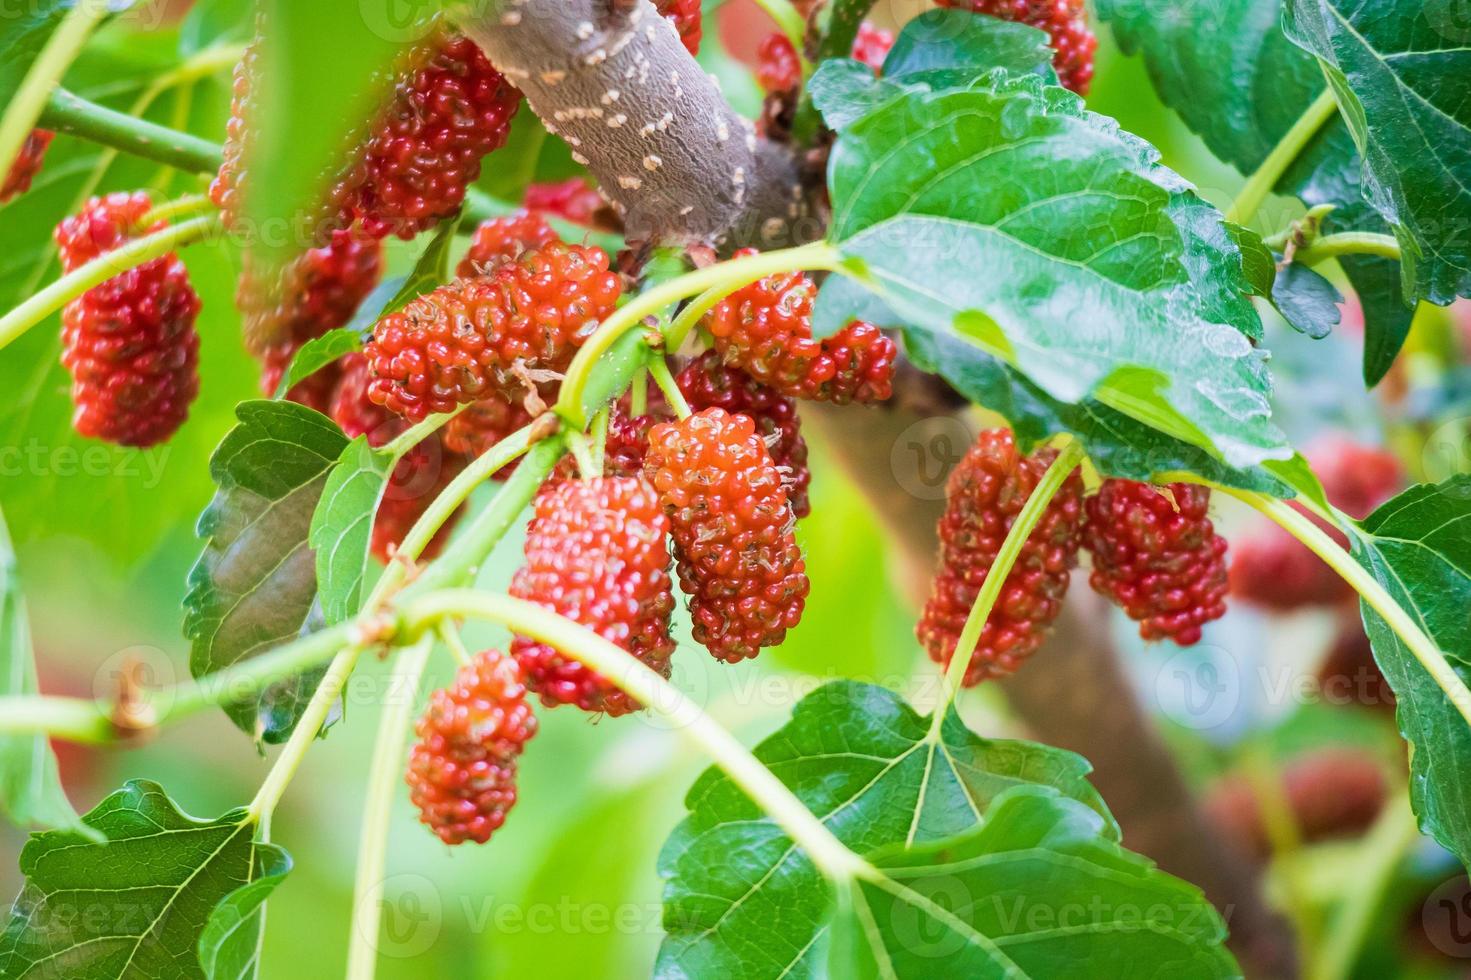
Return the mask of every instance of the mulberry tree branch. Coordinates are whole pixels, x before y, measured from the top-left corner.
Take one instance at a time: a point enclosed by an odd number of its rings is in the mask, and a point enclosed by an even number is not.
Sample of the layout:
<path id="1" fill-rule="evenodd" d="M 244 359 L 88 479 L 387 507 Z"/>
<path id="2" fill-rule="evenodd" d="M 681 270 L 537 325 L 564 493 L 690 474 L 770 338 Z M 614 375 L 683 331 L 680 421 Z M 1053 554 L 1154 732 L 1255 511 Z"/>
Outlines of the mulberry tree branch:
<path id="1" fill-rule="evenodd" d="M 597 178 L 605 195 L 623 216 L 631 242 L 773 249 L 820 238 L 822 226 L 810 213 L 798 159 L 790 147 L 758 137 L 751 122 L 733 112 L 714 81 L 686 51 L 673 25 L 660 15 L 650 0 L 487 0 L 460 18 L 460 27 L 482 47 L 492 62 L 524 93 L 532 110 Z"/>

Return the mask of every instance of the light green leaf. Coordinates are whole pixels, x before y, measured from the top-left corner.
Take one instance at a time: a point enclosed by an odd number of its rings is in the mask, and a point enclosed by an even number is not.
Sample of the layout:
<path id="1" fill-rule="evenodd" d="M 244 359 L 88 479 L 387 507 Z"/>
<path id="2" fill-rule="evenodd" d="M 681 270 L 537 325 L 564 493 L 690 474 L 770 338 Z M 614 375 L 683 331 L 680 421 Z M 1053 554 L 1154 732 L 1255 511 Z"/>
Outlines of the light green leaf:
<path id="1" fill-rule="evenodd" d="M 316 572 L 321 609 L 327 625 L 334 625 L 353 617 L 359 610 L 362 586 L 367 570 L 374 516 L 393 465 L 392 458 L 373 449 L 364 435 L 347 444 L 330 473 L 311 521 L 309 543 L 316 555 Z"/>
<path id="2" fill-rule="evenodd" d="M 280 874 L 290 861 L 280 848 L 256 840 L 257 822 L 244 808 L 212 821 L 185 816 L 156 783 L 136 779 L 111 795 L 83 818 L 86 825 L 107 838 L 101 844 L 74 832 L 52 831 L 34 835 L 21 852 L 20 867 L 27 879 L 0 939 L 0 975 L 35 980 L 154 980 L 204 977 L 197 955 L 201 937 L 219 902 L 263 875 Z"/>
<path id="3" fill-rule="evenodd" d="M 207 543 L 191 574 L 186 598 L 184 632 L 191 642 L 191 672 L 198 678 L 247 659 L 320 627 L 315 558 L 307 540 L 313 515 L 332 468 L 349 442 L 333 422 L 308 408 L 286 401 L 250 401 L 238 405 L 239 423 L 220 444 L 210 462 L 210 471 L 220 490 L 199 520 L 198 533 Z M 250 701 L 226 705 L 225 711 L 240 728 L 258 740 L 278 743 L 286 738 L 320 678 L 320 670 L 275 683 Z"/>
<path id="4" fill-rule="evenodd" d="M 198 947 L 199 961 L 208 980 L 251 980 L 258 975 L 262 931 L 264 924 L 264 903 L 292 868 L 291 859 L 284 850 L 267 846 L 262 850 L 255 879 L 231 892 L 216 905 L 200 935 Z"/>
<path id="5" fill-rule="evenodd" d="M 363 339 L 360 331 L 354 325 L 347 325 L 330 331 L 303 344 L 293 356 L 290 366 L 278 386 L 274 397 L 283 399 L 290 390 L 311 375 L 348 354 L 360 351 L 363 346 Z"/>

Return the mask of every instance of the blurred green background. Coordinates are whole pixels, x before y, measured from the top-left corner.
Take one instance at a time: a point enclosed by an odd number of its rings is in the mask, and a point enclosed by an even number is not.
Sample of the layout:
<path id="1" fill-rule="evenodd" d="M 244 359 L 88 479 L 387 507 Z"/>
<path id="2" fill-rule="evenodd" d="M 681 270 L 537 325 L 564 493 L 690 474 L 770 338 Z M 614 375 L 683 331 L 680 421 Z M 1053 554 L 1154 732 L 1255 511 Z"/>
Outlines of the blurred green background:
<path id="1" fill-rule="evenodd" d="M 394 802 L 381 976 L 630 977 L 646 974 L 661 936 L 656 852 L 682 814 L 682 794 L 706 763 L 655 720 L 633 717 L 593 722 L 571 710 L 542 713 L 543 728 L 523 756 L 519 804 L 491 846 L 448 848 L 417 824 L 405 792 Z M 142 658 L 161 683 L 187 674 L 187 648 L 179 631 L 186 573 L 199 552 L 192 525 L 211 495 L 208 454 L 230 426 L 235 402 L 256 396 L 257 367 L 242 351 L 232 299 L 239 258 L 227 243 L 192 248 L 184 258 L 202 298 L 202 395 L 184 429 L 170 445 L 142 453 L 89 446 L 73 436 L 54 323 L 35 330 L 0 357 L 0 382 L 10 394 L 0 412 L 5 445 L 22 448 L 0 478 L 0 501 L 18 541 L 44 691 L 74 694 L 105 690 L 121 658 Z M 750 744 L 780 725 L 796 700 L 824 679 L 858 677 L 913 692 L 919 702 L 935 673 L 912 639 L 912 614 L 893 585 L 880 526 L 816 441 L 813 515 L 799 526 L 814 587 L 804 620 L 785 645 L 755 662 L 729 668 L 686 646 L 678 657 L 674 680 Z M 295 870 L 271 900 L 262 975 L 274 978 L 335 976 L 343 967 L 365 770 L 382 698 L 383 664 L 363 666 L 347 700 L 347 718 L 310 755 L 274 819 L 273 834 L 295 857 Z M 219 713 L 210 712 L 127 752 L 62 749 L 64 779 L 78 808 L 85 811 L 128 777 L 145 776 L 161 782 L 188 813 L 213 816 L 248 801 L 270 763 Z M 59 137 L 36 191 L 0 216 L 7 307 L 22 280 L 45 281 L 56 269 L 37 241 L 97 172 L 103 189 L 128 189 L 153 180 L 154 168 L 121 159 L 100 170 L 97 151 Z M 1155 98 L 1139 60 L 1123 58 L 1103 32 L 1090 106 L 1154 143 L 1214 204 L 1227 204 L 1242 177 L 1212 158 Z M 165 66 L 176 62 L 177 30 L 166 25 L 147 31 L 125 20 L 105 29 L 68 84 L 119 107 L 133 107 Z M 1294 405 L 1328 404 L 1351 428 L 1375 417 L 1357 379 L 1355 339 L 1313 342 L 1278 330 L 1272 339 Z M 228 110 L 228 70 L 159 94 L 147 115 L 219 138 Z M 750 1 L 708 4 L 707 36 L 722 31 L 736 53 L 746 53 L 769 27 Z M 1211 642 L 1260 648 L 1270 645 L 1266 624 L 1249 614 L 1229 619 Z M 0 894 L 15 894 L 22 832 L 0 825 Z M 1173 733 L 1185 757 L 1201 776 L 1220 768 L 1220 750 L 1187 731 Z M 985 734 L 1010 734 L 997 693 L 988 689 L 967 698 Z M 520 540 L 512 537 L 488 566 L 483 584 L 503 585 L 520 558 Z M 1291 387 L 1294 368 L 1322 360 L 1326 348 L 1344 367 Z M 1326 421 L 1317 411 L 1287 416 L 1295 438 L 1305 438 Z M 876 9 L 881 20 L 905 20 L 924 4 L 891 0 Z M 154 188 L 163 196 L 199 189 L 196 181 L 172 175 Z M 439 685 L 452 673 L 448 655 L 438 655 L 424 689 Z M 505 643 L 505 637 L 489 629 L 469 635 L 480 646 Z M 1279 227 L 1295 205 L 1280 201 L 1266 220 Z M 391 259 L 400 268 L 412 261 L 411 249 L 398 247 Z M 505 181 L 489 160 L 485 183 Z M 1287 636 L 1313 635 L 1311 622 Z"/>

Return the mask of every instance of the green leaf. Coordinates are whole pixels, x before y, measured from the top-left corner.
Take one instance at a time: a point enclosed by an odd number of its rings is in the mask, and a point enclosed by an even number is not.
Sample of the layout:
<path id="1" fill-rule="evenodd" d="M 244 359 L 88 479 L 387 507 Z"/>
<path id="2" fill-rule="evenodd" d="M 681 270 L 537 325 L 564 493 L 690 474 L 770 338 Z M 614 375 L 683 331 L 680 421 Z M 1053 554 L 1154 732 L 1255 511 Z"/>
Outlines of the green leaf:
<path id="1" fill-rule="evenodd" d="M 45 735 L 0 736 L 0 806 L 16 824 L 80 829 L 79 817 L 67 798 L 60 781 L 56 756 Z M 36 668 L 24 598 L 19 580 L 16 559 L 4 518 L 0 513 L 0 695 L 29 695 L 38 693 Z"/>
<path id="2" fill-rule="evenodd" d="M 335 625 L 357 614 L 360 604 L 362 586 L 367 570 L 374 516 L 394 463 L 392 458 L 373 449 L 364 435 L 346 445 L 330 474 L 311 521 L 309 543 L 316 555 L 316 572 L 321 609 L 327 625 Z"/>
<path id="3" fill-rule="evenodd" d="M 1319 58 L 1364 161 L 1365 195 L 1399 238 L 1407 292 L 1441 305 L 1471 293 L 1471 243 L 1463 232 L 1465 217 L 1471 210 L 1471 52 L 1463 26 L 1448 3 L 1403 4 L 1388 0 L 1362 0 L 1348 5 L 1336 0 L 1288 0 L 1283 23 L 1286 36 Z"/>
<path id="4" fill-rule="evenodd" d="M 274 394 L 276 398 L 284 398 L 285 394 L 306 378 L 344 356 L 361 350 L 363 346 L 362 332 L 355 325 L 351 324 L 332 330 L 303 344 L 296 352 L 287 371 Z"/>
<path id="5" fill-rule="evenodd" d="M 1241 971 L 1225 948 L 1226 926 L 1199 890 L 1158 870 L 1150 861 L 1124 850 L 1106 835 L 1107 827 L 1096 812 L 1047 788 L 1030 786 L 1011 789 L 992 801 L 979 828 L 909 849 L 892 847 L 871 858 L 882 876 L 855 881 L 838 901 L 829 976 L 925 980 L 942 974 L 968 978 L 1063 977 L 1082 969 L 1089 978 L 1130 978 L 1142 975 L 1200 978 L 1237 978 Z"/>
<path id="6" fill-rule="evenodd" d="M 1270 297 L 1275 307 L 1291 327 L 1313 338 L 1320 339 L 1328 336 L 1340 321 L 1339 303 L 1344 299 L 1330 282 L 1311 268 L 1297 263 L 1289 263 L 1278 272 Z"/>
<path id="7" fill-rule="evenodd" d="M 64 0 L 39 0 L 7 10 L 0 22 L 0 76 L 0 106 L 9 106 L 42 49 L 72 4 Z"/>
<path id="8" fill-rule="evenodd" d="M 101 844 L 74 832 L 52 831 L 34 835 L 21 852 L 20 865 L 26 880 L 0 941 L 0 975 L 38 980 L 145 980 L 203 977 L 197 954 L 201 937 L 219 902 L 266 874 L 281 874 L 290 862 L 283 850 L 255 839 L 256 821 L 246 809 L 234 810 L 213 821 L 185 816 L 157 783 L 136 779 L 111 795 L 83 818 L 86 825 L 107 838 Z"/>
<path id="9" fill-rule="evenodd" d="M 207 543 L 190 576 L 190 590 L 185 599 L 185 636 L 191 640 L 191 672 L 198 678 L 252 657 L 318 627 L 316 561 L 307 539 L 312 517 L 332 468 L 349 441 L 329 419 L 303 406 L 283 401 L 248 401 L 238 406 L 239 424 L 225 437 L 210 461 L 210 472 L 220 489 L 199 520 L 198 533 Z M 228 705 L 224 710 L 238 726 L 258 740 L 277 743 L 287 737 L 321 675 L 319 671 L 276 683 L 251 700 Z"/>
<path id="10" fill-rule="evenodd" d="M 432 291 L 449 280 L 449 259 L 459 221 L 452 218 L 441 222 L 416 262 L 414 267 L 392 298 L 379 310 L 372 322 L 401 309 L 417 298 Z"/>
<path id="11" fill-rule="evenodd" d="M 968 731 L 952 709 L 936 742 L 929 739 L 930 725 L 890 690 L 844 680 L 824 686 L 800 702 L 787 725 L 756 748 L 755 753 L 847 846 L 862 854 L 892 844 L 943 839 L 974 827 L 991 800 L 1013 785 L 1051 785 L 1089 809 L 1104 836 L 1117 840 L 1117 829 L 1086 777 L 1088 764 L 1073 754 L 1032 743 L 986 740 Z M 659 861 L 665 879 L 665 938 L 654 973 L 658 978 L 739 977 L 751 979 L 809 975 L 818 962 L 831 890 L 809 859 L 723 774 L 712 768 L 695 783 L 688 796 L 689 817 L 671 834 Z"/>
<path id="12" fill-rule="evenodd" d="M 1098 0 L 1097 9 L 1127 53 L 1142 53 L 1158 94 L 1218 157 L 1246 173 L 1253 172 L 1326 86 L 1316 60 L 1288 40 L 1281 28 L 1282 0 L 1177 0 L 1165 16 L 1129 0 Z M 1324 233 L 1352 230 L 1383 231 L 1388 228 L 1363 198 L 1360 162 L 1352 139 L 1340 119 L 1327 124 L 1281 181 L 1277 191 L 1302 198 L 1307 205 L 1338 205 L 1322 224 Z M 1372 386 L 1382 378 L 1403 344 L 1413 313 L 1402 298 L 1398 262 L 1370 257 L 1345 257 L 1340 262 L 1361 301 L 1365 317 L 1365 381 Z"/>
<path id="13" fill-rule="evenodd" d="M 255 879 L 230 893 L 216 905 L 200 935 L 198 947 L 199 961 L 208 980 L 249 980 L 258 974 L 265 901 L 292 868 L 290 857 L 284 850 L 268 847 L 262 850 Z"/>
<path id="14" fill-rule="evenodd" d="M 186 58 L 218 44 L 233 43 L 245 43 L 251 40 L 254 32 L 254 6 L 251 0 L 196 0 L 180 25 L 179 36 L 179 51 Z"/>
<path id="15" fill-rule="evenodd" d="M 1437 485 L 1420 485 L 1405 491 L 1350 528 L 1354 556 L 1445 655 L 1462 682 L 1471 683 L 1471 537 L 1471 476 L 1459 475 Z M 1398 728 L 1411 749 L 1410 794 L 1422 828 L 1471 868 L 1471 799 L 1466 795 L 1467 759 L 1471 759 L 1471 728 L 1464 714 L 1381 616 L 1364 602 L 1361 609 L 1377 662 L 1396 695 Z"/>
<path id="16" fill-rule="evenodd" d="M 964 91 L 909 94 L 868 115 L 837 138 L 829 171 L 835 214 L 831 235 L 849 260 L 848 273 L 876 291 L 915 330 L 962 338 L 1014 366 L 1054 399 L 1074 405 L 1090 397 L 1241 468 L 1291 453 L 1270 419 L 1265 354 L 1249 342 L 1260 330 L 1239 252 L 1218 214 L 1188 193 L 1183 180 L 1158 164 L 1154 149 L 1083 108 L 1076 96 L 1036 79 L 996 74 Z"/>

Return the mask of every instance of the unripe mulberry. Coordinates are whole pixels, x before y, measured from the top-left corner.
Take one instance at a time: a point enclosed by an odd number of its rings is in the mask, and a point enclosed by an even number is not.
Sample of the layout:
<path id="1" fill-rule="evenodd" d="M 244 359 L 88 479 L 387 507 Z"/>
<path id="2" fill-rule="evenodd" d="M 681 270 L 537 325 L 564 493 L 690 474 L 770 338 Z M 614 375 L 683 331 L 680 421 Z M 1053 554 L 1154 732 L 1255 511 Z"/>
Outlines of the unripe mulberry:
<path id="1" fill-rule="evenodd" d="M 1227 576 L 1225 539 L 1218 536 L 1208 516 L 1210 490 L 1199 485 L 1179 483 L 1162 488 L 1128 480 L 1108 479 L 1086 503 L 1085 544 L 1094 559 L 1090 585 L 1140 623 L 1140 635 L 1147 640 L 1171 639 L 1183 647 L 1199 642 L 1204 624 L 1224 616 Z"/>
<path id="2" fill-rule="evenodd" d="M 1230 579 L 1232 593 L 1264 608 L 1284 612 L 1315 605 L 1349 604 L 1357 594 L 1337 573 L 1288 532 L 1274 523 L 1260 522 L 1235 543 Z M 1304 454 L 1319 477 L 1328 500 L 1352 517 L 1363 518 L 1404 486 L 1404 473 L 1398 460 L 1388 452 L 1334 435 L 1308 448 Z M 1322 521 L 1295 502 L 1291 505 L 1328 533 L 1343 548 L 1349 544 L 1341 530 Z"/>
<path id="3" fill-rule="evenodd" d="M 510 594 L 539 604 L 590 629 L 667 678 L 674 645 L 668 629 L 673 606 L 667 541 L 670 523 L 653 488 L 642 477 L 572 479 L 548 485 L 537 495 L 525 545 L 526 564 L 514 574 Z M 548 645 L 518 635 L 510 650 L 520 663 L 529 688 L 539 694 L 545 705 L 574 704 L 586 711 L 620 716 L 640 706 L 610 681 Z"/>
<path id="4" fill-rule="evenodd" d="M 917 628 L 917 636 L 933 660 L 948 667 L 970 612 L 1014 522 L 1057 454 L 1047 449 L 1026 457 L 1019 452 L 1010 429 L 1000 428 L 984 431 L 948 477 L 946 507 L 939 524 L 939 570 Z M 981 632 L 963 682 L 967 686 L 1013 673 L 1042 645 L 1062 607 L 1080 545 L 1083 517 L 1081 477 L 1076 471 L 1069 475 L 1028 537 Z"/>
<path id="5" fill-rule="evenodd" d="M 555 183 L 539 183 L 529 185 L 523 195 L 523 207 L 529 210 L 553 215 L 578 225 L 591 226 L 598 224 L 599 215 L 608 207 L 598 190 L 582 177 L 575 177 L 566 181 Z"/>
<path id="6" fill-rule="evenodd" d="M 785 395 L 844 404 L 850 401 L 871 402 L 884 400 L 891 396 L 897 346 L 874 325 L 856 320 L 833 336 L 819 341 L 811 337 L 813 305 L 818 287 L 801 272 L 769 276 L 729 295 L 703 321 L 725 363 L 739 368 Z"/>
<path id="7" fill-rule="evenodd" d="M 675 26 L 685 47 L 692 56 L 698 53 L 702 36 L 702 0 L 653 0 L 659 12 Z"/>
<path id="8" fill-rule="evenodd" d="M 713 407 L 679 421 L 658 424 L 651 430 L 645 469 L 670 517 L 681 586 L 690 599 L 694 638 L 720 660 L 733 663 L 756 655 L 762 647 L 778 645 L 799 621 L 809 589 L 804 562 L 793 533 L 794 519 L 782 480 L 751 418 Z"/>
<path id="9" fill-rule="evenodd" d="M 781 474 L 794 515 L 802 519 L 810 514 L 809 488 L 811 480 L 807 446 L 802 434 L 795 399 L 782 395 L 738 369 L 724 366 L 716 352 L 708 350 L 687 365 L 677 378 L 679 388 L 693 410 L 720 408 L 730 413 L 748 416 L 754 421 L 757 433 L 766 444 L 772 460 Z"/>
<path id="10" fill-rule="evenodd" d="M 478 226 L 469 248 L 457 267 L 457 275 L 466 278 L 491 274 L 504 263 L 518 260 L 526 251 L 540 249 L 560 239 L 541 214 L 530 210 L 522 210 L 510 215 L 486 220 Z"/>
<path id="11" fill-rule="evenodd" d="M 1046 32 L 1054 52 L 1054 66 L 1062 85 L 1080 94 L 1086 94 L 1094 72 L 1094 57 L 1097 41 L 1088 24 L 1083 0 L 936 0 L 940 6 L 964 9 L 1005 20 L 1026 24 Z"/>
<path id="12" fill-rule="evenodd" d="M 516 660 L 488 649 L 460 669 L 452 686 L 436 691 L 416 728 L 418 739 L 411 752 L 406 775 L 412 801 L 420 811 L 420 818 L 443 842 L 453 845 L 469 841 L 485 843 L 502 824 L 517 798 L 516 787 L 517 762 L 526 742 L 538 731 Z"/>
<path id="13" fill-rule="evenodd" d="M 201 305 L 177 254 L 170 253 L 112 277 L 66 305 L 63 313 L 62 362 L 72 376 L 73 426 L 81 435 L 128 446 L 147 447 L 167 439 L 182 425 L 198 389 L 198 335 L 194 327 Z M 90 200 L 78 215 L 64 219 L 54 232 L 64 270 L 69 272 L 100 255 L 120 247 L 136 235 L 162 230 L 164 221 L 145 228 L 138 226 L 152 206 L 147 194 L 116 194 Z"/>
<path id="14" fill-rule="evenodd" d="M 41 129 L 34 129 L 24 140 L 17 156 L 0 187 L 0 205 L 28 191 L 34 178 L 41 168 L 46 151 L 55 135 L 52 131 Z"/>
<path id="15" fill-rule="evenodd" d="M 499 267 L 493 276 L 454 280 L 380 321 L 365 350 L 375 376 L 369 392 L 374 401 L 414 421 L 496 394 L 512 400 L 525 396 L 527 371 L 562 372 L 578 348 L 614 308 L 622 287 L 617 275 L 609 271 L 608 256 L 599 248 L 554 243 Z"/>

